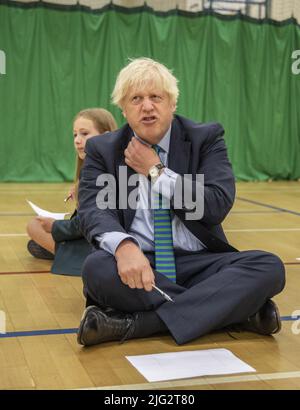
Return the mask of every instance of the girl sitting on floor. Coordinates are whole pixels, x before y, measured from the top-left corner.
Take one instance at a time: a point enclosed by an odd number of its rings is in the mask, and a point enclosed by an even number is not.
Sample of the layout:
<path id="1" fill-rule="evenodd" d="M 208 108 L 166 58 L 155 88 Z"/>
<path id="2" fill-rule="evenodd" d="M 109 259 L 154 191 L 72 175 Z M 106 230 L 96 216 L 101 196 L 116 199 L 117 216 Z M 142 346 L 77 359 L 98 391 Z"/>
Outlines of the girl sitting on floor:
<path id="1" fill-rule="evenodd" d="M 92 247 L 83 236 L 79 227 L 79 221 L 76 210 L 69 220 L 57 220 L 50 218 L 37 216 L 30 221 L 27 226 L 27 231 L 30 238 L 27 248 L 31 255 L 37 258 L 44 259 L 54 259 L 51 271 L 52 273 L 79 276 L 81 275 L 81 268 L 85 259 L 92 250 Z M 117 125 L 115 120 L 111 113 L 104 109 L 100 108 L 93 108 L 80 111 L 76 116 L 73 123 L 74 137 L 74 144 L 77 155 L 77 162 L 74 187 L 70 191 L 68 197 L 77 201 L 79 174 L 86 154 L 84 150 L 87 139 L 117 129 Z"/>

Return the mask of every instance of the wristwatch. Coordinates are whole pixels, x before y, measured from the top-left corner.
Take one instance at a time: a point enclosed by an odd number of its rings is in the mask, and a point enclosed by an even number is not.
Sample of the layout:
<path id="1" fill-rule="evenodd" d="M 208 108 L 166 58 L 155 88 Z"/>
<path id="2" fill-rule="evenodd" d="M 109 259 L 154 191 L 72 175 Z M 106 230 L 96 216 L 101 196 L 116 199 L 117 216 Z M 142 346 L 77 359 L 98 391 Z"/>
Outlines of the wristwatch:
<path id="1" fill-rule="evenodd" d="M 155 182 L 158 177 L 159 177 L 161 173 L 163 168 L 165 168 L 165 166 L 161 163 L 160 163 L 153 166 L 149 169 L 149 173 L 148 175 L 152 182 Z"/>

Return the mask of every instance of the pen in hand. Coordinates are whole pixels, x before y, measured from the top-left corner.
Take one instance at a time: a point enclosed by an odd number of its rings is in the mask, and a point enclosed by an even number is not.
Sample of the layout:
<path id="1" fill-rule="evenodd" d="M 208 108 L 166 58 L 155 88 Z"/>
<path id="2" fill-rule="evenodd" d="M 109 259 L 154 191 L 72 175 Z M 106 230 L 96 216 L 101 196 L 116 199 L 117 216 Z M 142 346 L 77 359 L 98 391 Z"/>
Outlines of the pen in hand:
<path id="1" fill-rule="evenodd" d="M 174 303 L 174 300 L 167 294 L 161 290 L 161 289 L 154 285 L 152 285 L 153 289 L 154 289 L 160 293 L 166 300 Z"/>
<path id="2" fill-rule="evenodd" d="M 72 198 L 72 194 L 69 194 L 64 200 L 65 203 L 70 199 Z"/>

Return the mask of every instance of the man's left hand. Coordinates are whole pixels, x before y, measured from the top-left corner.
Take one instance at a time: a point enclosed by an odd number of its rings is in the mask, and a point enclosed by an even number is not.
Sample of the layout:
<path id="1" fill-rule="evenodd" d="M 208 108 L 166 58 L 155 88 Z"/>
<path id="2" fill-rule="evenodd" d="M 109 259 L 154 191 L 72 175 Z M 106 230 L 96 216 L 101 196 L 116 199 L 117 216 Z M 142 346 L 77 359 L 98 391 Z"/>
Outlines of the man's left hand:
<path id="1" fill-rule="evenodd" d="M 151 167 L 160 163 L 160 159 L 154 149 L 144 144 L 139 141 L 134 137 L 133 137 L 124 152 L 125 156 L 125 163 L 135 171 L 140 174 L 147 176 Z"/>
<path id="2" fill-rule="evenodd" d="M 45 231 L 45 232 L 50 233 L 52 232 L 53 223 L 55 222 L 55 219 L 46 217 L 37 216 L 36 218 L 40 223 L 42 227 Z"/>

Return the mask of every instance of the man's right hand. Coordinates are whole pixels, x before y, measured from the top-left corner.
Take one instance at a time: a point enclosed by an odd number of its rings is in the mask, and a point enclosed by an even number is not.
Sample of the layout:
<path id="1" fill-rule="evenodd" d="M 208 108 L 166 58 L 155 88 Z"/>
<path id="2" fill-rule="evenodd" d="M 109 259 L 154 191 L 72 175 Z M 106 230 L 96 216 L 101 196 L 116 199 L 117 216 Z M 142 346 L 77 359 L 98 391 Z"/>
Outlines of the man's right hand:
<path id="1" fill-rule="evenodd" d="M 155 278 L 150 264 L 148 260 L 140 249 L 133 241 L 125 239 L 125 240 L 121 242 L 117 249 L 115 253 L 117 264 L 118 272 L 122 282 L 127 285 L 131 288 L 145 289 L 147 291 L 152 291 L 152 286 L 155 282 Z"/>

